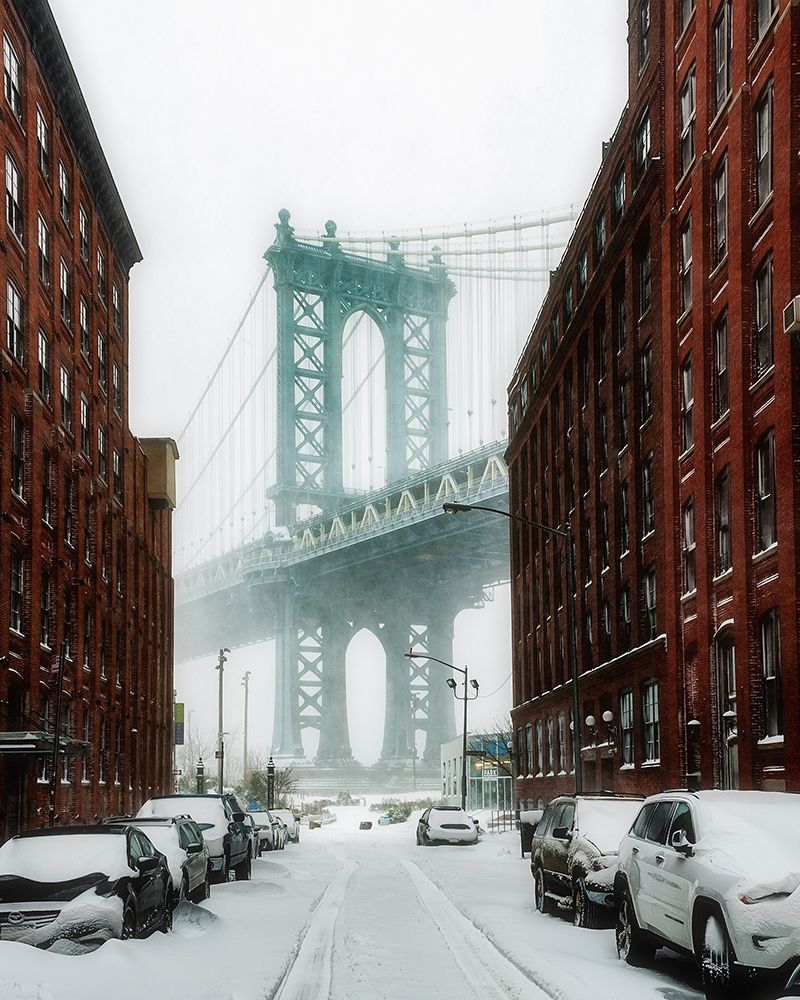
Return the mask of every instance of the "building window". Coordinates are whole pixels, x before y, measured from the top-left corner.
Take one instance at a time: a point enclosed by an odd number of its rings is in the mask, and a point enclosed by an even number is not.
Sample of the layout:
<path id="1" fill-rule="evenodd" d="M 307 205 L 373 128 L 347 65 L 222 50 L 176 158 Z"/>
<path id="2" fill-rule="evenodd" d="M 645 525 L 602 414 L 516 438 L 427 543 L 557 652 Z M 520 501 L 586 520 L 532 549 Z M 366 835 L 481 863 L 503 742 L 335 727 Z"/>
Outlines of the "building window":
<path id="1" fill-rule="evenodd" d="M 579 256 L 576 269 L 577 296 L 579 300 L 585 294 L 588 284 L 588 250 L 584 247 Z"/>
<path id="2" fill-rule="evenodd" d="M 642 467 L 643 527 L 643 536 L 647 535 L 655 529 L 655 504 L 653 478 L 653 456 L 652 451 L 644 460 Z"/>
<path id="3" fill-rule="evenodd" d="M 90 744 L 90 716 L 88 707 L 84 707 L 83 714 L 83 718 L 82 739 L 84 743 Z M 81 775 L 81 781 L 85 783 L 89 782 L 89 757 L 87 752 L 82 756 Z"/>
<path id="4" fill-rule="evenodd" d="M 757 551 L 762 551 L 777 542 L 776 523 L 775 443 L 774 438 L 774 430 L 770 430 L 758 443 L 756 449 L 757 526 Z"/>
<path id="5" fill-rule="evenodd" d="M 14 160 L 10 155 L 6 154 L 5 162 L 6 178 L 6 219 L 9 227 L 19 241 L 23 241 L 23 221 L 20 172 Z"/>
<path id="6" fill-rule="evenodd" d="M 651 134 L 649 109 L 645 109 L 638 122 L 635 131 L 633 149 L 633 164 L 634 186 L 640 182 L 647 168 L 650 152 Z"/>
<path id="7" fill-rule="evenodd" d="M 725 257 L 727 253 L 727 156 L 724 156 L 713 180 L 714 201 L 713 228 L 713 255 L 715 265 L 720 263 Z"/>
<path id="8" fill-rule="evenodd" d="M 762 676 L 764 687 L 764 707 L 765 719 L 764 736 L 773 737 L 781 735 L 783 731 L 781 696 L 781 672 L 780 627 L 778 608 L 773 608 L 760 618 Z"/>
<path id="9" fill-rule="evenodd" d="M 721 417 L 729 410 L 728 375 L 728 358 L 727 313 L 724 312 L 714 328 L 714 386 L 713 403 L 715 420 Z"/>
<path id="10" fill-rule="evenodd" d="M 81 259 L 88 265 L 89 261 L 90 246 L 89 225 L 88 215 L 82 202 L 79 206 L 79 227 L 80 255 Z"/>
<path id="11" fill-rule="evenodd" d="M 79 317 L 80 349 L 83 356 L 88 362 L 90 355 L 90 336 L 89 331 L 88 308 L 86 301 L 82 295 L 79 300 Z"/>
<path id="12" fill-rule="evenodd" d="M 50 148 L 49 127 L 38 104 L 36 110 L 37 134 L 37 158 L 39 169 L 45 180 L 49 182 L 50 176 Z"/>
<path id="13" fill-rule="evenodd" d="M 715 112 L 719 111 L 725 102 L 731 90 L 732 72 L 732 0 L 724 0 L 713 27 L 714 43 L 714 84 Z"/>
<path id="14" fill-rule="evenodd" d="M 625 649 L 629 648 L 631 637 L 631 603 L 630 590 L 626 585 L 623 589 L 620 595 L 620 614 L 622 625 L 622 643 Z"/>
<path id="15" fill-rule="evenodd" d="M 601 473 L 607 470 L 608 466 L 608 452 L 607 429 L 608 420 L 606 408 L 604 405 L 599 407 L 599 465 Z"/>
<path id="16" fill-rule="evenodd" d="M 67 431 L 72 432 L 71 392 L 71 378 L 69 373 L 63 365 L 60 368 L 60 410 L 61 424 Z"/>
<path id="17" fill-rule="evenodd" d="M 49 340 L 43 330 L 40 329 L 38 339 L 39 390 L 42 401 L 49 405 L 51 400 L 51 352 Z"/>
<path id="18" fill-rule="evenodd" d="M 72 501 L 71 495 L 72 491 L 72 484 L 70 478 L 66 477 L 64 481 L 63 509 L 64 531 L 64 540 L 66 544 L 71 546 L 73 543 L 73 524 Z"/>
<path id="19" fill-rule="evenodd" d="M 683 32 L 688 24 L 695 7 L 695 0 L 680 0 L 679 13 L 679 33 Z"/>
<path id="20" fill-rule="evenodd" d="M 544 729 L 543 720 L 536 720 L 536 749 L 535 774 L 540 777 L 543 774 L 544 762 Z"/>
<path id="21" fill-rule="evenodd" d="M 628 481 L 624 480 L 620 485 L 620 554 L 626 554 L 629 550 L 629 506 Z"/>
<path id="22" fill-rule="evenodd" d="M 112 320 L 115 331 L 119 333 L 121 329 L 121 299 L 119 287 L 116 283 L 112 283 Z"/>
<path id="23" fill-rule="evenodd" d="M 648 59 L 650 50 L 650 0 L 640 0 L 638 23 L 639 30 L 638 47 L 638 66 L 640 74 Z"/>
<path id="24" fill-rule="evenodd" d="M 595 265 L 600 261 L 605 251 L 606 241 L 606 224 L 605 211 L 601 210 L 595 219 L 594 226 L 594 253 Z"/>
<path id="25" fill-rule="evenodd" d="M 120 417 L 122 410 L 122 393 L 121 372 L 116 362 L 112 362 L 112 402 L 115 413 Z"/>
<path id="26" fill-rule="evenodd" d="M 695 153 L 696 86 L 696 69 L 694 65 L 689 72 L 680 93 L 680 153 L 681 175 L 685 174 L 689 169 L 694 159 Z"/>
<path id="27" fill-rule="evenodd" d="M 42 474 L 42 519 L 46 525 L 52 525 L 52 486 L 51 482 L 52 472 L 52 463 L 49 451 L 45 450 L 43 453 Z"/>
<path id="28" fill-rule="evenodd" d="M 625 292 L 625 281 L 624 270 L 622 268 L 615 278 L 612 293 L 612 317 L 614 341 L 617 353 L 621 352 L 625 346 L 627 341 L 626 309 Z"/>
<path id="29" fill-rule="evenodd" d="M 628 400 L 627 377 L 623 375 L 620 378 L 617 391 L 618 395 L 618 449 L 622 449 L 628 444 Z"/>
<path id="30" fill-rule="evenodd" d="M 694 403 L 693 388 L 692 357 L 691 352 L 685 360 L 680 369 L 681 379 L 681 434 L 682 452 L 686 451 L 694 445 L 693 421 L 693 407 Z"/>
<path id="31" fill-rule="evenodd" d="M 718 575 L 727 571 L 731 566 L 732 553 L 730 523 L 730 474 L 727 465 L 715 480 L 716 553 L 716 571 Z"/>
<path id="32" fill-rule="evenodd" d="M 659 697 L 659 691 L 657 682 L 651 682 L 644 685 L 642 691 L 642 709 L 645 763 L 652 763 L 660 761 Z"/>
<path id="33" fill-rule="evenodd" d="M 694 592 L 696 588 L 696 544 L 695 537 L 694 504 L 693 498 L 690 498 L 684 506 L 683 519 L 683 593 L 688 594 Z"/>
<path id="34" fill-rule="evenodd" d="M 105 784 L 106 778 L 106 752 L 107 730 L 107 725 L 105 717 L 101 715 L 99 726 L 98 755 L 98 781 Z"/>
<path id="35" fill-rule="evenodd" d="M 652 345 L 650 342 L 643 348 L 640 361 L 641 379 L 641 407 L 642 411 L 641 420 L 642 424 L 652 416 L 653 408 L 652 377 L 652 370 L 653 356 Z"/>
<path id="36" fill-rule="evenodd" d="M 757 35 L 759 39 L 767 28 L 778 6 L 778 0 L 756 0 L 756 19 Z"/>
<path id="37" fill-rule="evenodd" d="M 24 362 L 23 307 L 22 297 L 14 284 L 10 280 L 7 284 L 7 340 L 9 352 L 21 366 Z"/>
<path id="38" fill-rule="evenodd" d="M 573 291 L 571 283 L 568 283 L 564 290 L 563 295 L 564 327 L 566 327 L 571 320 L 573 312 Z"/>
<path id="39" fill-rule="evenodd" d="M 51 636 L 51 583 L 49 573 L 43 572 L 41 578 L 40 605 L 40 645 L 45 648 L 49 649 Z"/>
<path id="40" fill-rule="evenodd" d="M 10 629 L 20 635 L 22 631 L 23 587 L 23 556 L 17 551 L 12 549 L 10 555 Z"/>
<path id="41" fill-rule="evenodd" d="M 533 776 L 533 751 L 532 728 L 531 723 L 527 723 L 525 728 L 526 744 L 526 776 Z"/>
<path id="42" fill-rule="evenodd" d="M 121 501 L 122 497 L 122 478 L 121 457 L 118 451 L 114 448 L 112 457 L 113 463 L 112 471 L 113 475 L 113 490 L 115 498 Z"/>
<path id="43" fill-rule="evenodd" d="M 50 236 L 49 229 L 43 217 L 39 214 L 37 224 L 38 266 L 39 278 L 44 288 L 49 291 L 51 285 L 50 270 Z"/>
<path id="44" fill-rule="evenodd" d="M 20 62 L 16 50 L 8 36 L 4 34 L 3 41 L 4 73 L 4 89 L 5 99 L 17 120 L 22 121 L 22 106 L 21 85 Z"/>
<path id="45" fill-rule="evenodd" d="M 116 726 L 115 745 L 114 774 L 114 784 L 120 784 L 122 759 L 122 728 L 119 722 Z"/>
<path id="46" fill-rule="evenodd" d="M 567 758 L 566 715 L 563 710 L 558 713 L 557 720 L 558 748 L 558 773 L 566 773 L 567 763 Z"/>
<path id="47" fill-rule="evenodd" d="M 104 394 L 107 392 L 107 367 L 105 339 L 103 335 L 98 332 L 97 339 L 98 378 L 99 387 Z"/>
<path id="48" fill-rule="evenodd" d="M 645 574 L 645 600 L 648 628 L 648 639 L 655 639 L 657 632 L 656 584 L 656 573 L 654 567 L 650 567 Z"/>
<path id="49" fill-rule="evenodd" d="M 680 231 L 680 254 L 679 267 L 680 303 L 682 313 L 690 308 L 692 301 L 692 230 L 691 217 L 689 213 Z"/>
<path id="50" fill-rule="evenodd" d="M 83 669 L 88 671 L 90 669 L 91 651 L 91 612 L 88 607 L 84 609 L 83 630 L 83 656 L 82 663 Z"/>
<path id="51" fill-rule="evenodd" d="M 600 540 L 601 546 L 601 569 L 605 570 L 610 566 L 610 545 L 609 528 L 608 505 L 604 503 L 601 507 L 600 514 L 600 532 L 601 536 Z"/>
<path id="52" fill-rule="evenodd" d="M 551 354 L 555 354 L 558 346 L 560 334 L 559 327 L 559 317 L 557 309 L 550 318 L 550 334 Z"/>
<path id="53" fill-rule="evenodd" d="M 625 166 L 624 161 L 619 167 L 614 177 L 612 187 L 612 228 L 616 227 L 620 220 L 624 211 L 625 203 Z"/>
<path id="54" fill-rule="evenodd" d="M 105 256 L 102 249 L 98 247 L 96 256 L 97 270 L 97 286 L 99 298 L 102 302 L 106 302 L 106 271 Z"/>
<path id="55" fill-rule="evenodd" d="M 735 651 L 733 631 L 729 629 L 716 639 L 715 646 L 715 654 L 717 697 L 717 712 L 719 729 L 723 744 L 721 784 L 723 788 L 737 787 L 738 782 L 738 761 L 735 755 L 729 751 L 735 747 L 738 738 L 737 723 L 737 696 Z"/>
<path id="56" fill-rule="evenodd" d="M 24 483 L 25 455 L 24 424 L 21 416 L 12 410 L 11 417 L 11 460 L 10 465 L 12 493 L 21 499 L 23 495 Z"/>
<path id="57" fill-rule="evenodd" d="M 82 453 L 88 457 L 91 453 L 91 441 L 90 410 L 89 401 L 85 395 L 81 392 L 80 399 L 80 445 Z"/>
<path id="58" fill-rule="evenodd" d="M 71 190 L 70 179 L 63 161 L 59 161 L 59 204 L 61 217 L 69 227 L 71 214 Z"/>
<path id="59" fill-rule="evenodd" d="M 755 276 L 755 334 L 754 355 L 755 377 L 759 377 L 771 367 L 773 362 L 772 333 L 772 260 L 770 256 Z"/>
<path id="60" fill-rule="evenodd" d="M 652 268 L 649 238 L 638 256 L 637 267 L 638 272 L 639 314 L 640 319 L 647 313 L 652 303 Z"/>
<path id="61" fill-rule="evenodd" d="M 620 731 L 620 743 L 621 765 L 630 766 L 634 761 L 634 742 L 633 693 L 631 689 L 620 692 L 619 709 Z"/>
<path id="62" fill-rule="evenodd" d="M 70 275 L 68 267 L 63 257 L 60 260 L 59 277 L 60 299 L 60 311 L 61 319 L 68 328 L 72 327 L 71 316 L 71 288 Z"/>
<path id="63" fill-rule="evenodd" d="M 107 463 L 106 440 L 106 435 L 104 427 L 98 425 L 98 475 L 101 480 L 106 481 L 107 475 Z"/>
<path id="64" fill-rule="evenodd" d="M 772 191 L 772 86 L 770 83 L 755 108 L 755 130 L 756 152 L 755 201 L 757 209 L 763 204 Z"/>
<path id="65" fill-rule="evenodd" d="M 546 721 L 546 760 L 547 774 L 552 775 L 555 771 L 555 725 L 553 717 L 548 717 Z"/>

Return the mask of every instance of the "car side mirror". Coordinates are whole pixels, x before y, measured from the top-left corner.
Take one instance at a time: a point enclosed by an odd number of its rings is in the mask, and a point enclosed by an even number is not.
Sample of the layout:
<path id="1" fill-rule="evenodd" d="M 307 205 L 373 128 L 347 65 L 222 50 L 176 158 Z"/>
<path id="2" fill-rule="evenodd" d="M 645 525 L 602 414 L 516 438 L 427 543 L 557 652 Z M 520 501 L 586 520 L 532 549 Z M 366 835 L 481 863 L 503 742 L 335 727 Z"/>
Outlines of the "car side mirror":
<path id="1" fill-rule="evenodd" d="M 245 814 L 240 811 L 236 811 L 232 813 L 231 820 L 237 823 L 243 823 L 245 820 Z"/>
<path id="2" fill-rule="evenodd" d="M 552 835 L 555 839 L 564 840 L 571 840 L 571 831 L 565 826 L 554 828 Z"/>
<path id="3" fill-rule="evenodd" d="M 193 842 L 187 845 L 186 850 L 187 855 L 195 855 L 201 853 L 203 846 L 201 843 Z"/>
<path id="4" fill-rule="evenodd" d="M 680 829 L 674 832 L 671 838 L 671 845 L 677 852 L 682 854 L 686 857 L 693 855 L 693 846 L 689 840 L 685 830 Z"/>
<path id="5" fill-rule="evenodd" d="M 145 874 L 154 871 L 159 867 L 160 859 L 154 856 L 142 856 L 137 861 L 137 866 L 141 874 Z"/>

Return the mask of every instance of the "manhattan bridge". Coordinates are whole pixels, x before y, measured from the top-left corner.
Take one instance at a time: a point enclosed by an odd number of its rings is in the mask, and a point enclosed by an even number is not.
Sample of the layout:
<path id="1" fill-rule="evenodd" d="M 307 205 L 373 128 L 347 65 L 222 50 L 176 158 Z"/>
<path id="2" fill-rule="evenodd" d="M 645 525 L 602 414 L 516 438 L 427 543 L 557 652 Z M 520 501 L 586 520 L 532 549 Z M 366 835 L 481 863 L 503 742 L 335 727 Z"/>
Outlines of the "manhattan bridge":
<path id="1" fill-rule="evenodd" d="M 464 609 L 482 607 L 509 578 L 507 520 L 493 515 L 449 517 L 442 512 L 443 501 L 508 505 L 506 387 L 578 213 L 570 208 L 473 225 L 413 231 L 340 233 L 330 220 L 320 232 L 296 230 L 287 210 L 281 211 L 262 277 L 181 433 L 175 537 L 176 663 L 266 639 L 275 643 L 274 757 L 308 764 L 303 733 L 317 729 L 316 769 L 357 767 L 349 742 L 345 661 L 350 640 L 364 628 L 378 638 L 386 657 L 386 698 L 379 770 L 407 766 L 423 733 L 422 766 L 438 769 L 440 745 L 455 735 L 453 704 L 441 668 L 402 656 L 409 647 L 451 661 L 454 618 Z"/>

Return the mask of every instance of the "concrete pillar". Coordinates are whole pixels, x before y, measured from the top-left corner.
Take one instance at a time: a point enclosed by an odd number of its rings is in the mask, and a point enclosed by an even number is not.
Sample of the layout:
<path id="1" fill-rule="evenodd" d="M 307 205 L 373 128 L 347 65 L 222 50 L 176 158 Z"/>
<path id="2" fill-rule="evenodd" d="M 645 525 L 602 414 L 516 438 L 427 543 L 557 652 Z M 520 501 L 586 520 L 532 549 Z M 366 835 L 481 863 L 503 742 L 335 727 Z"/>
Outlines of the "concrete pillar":
<path id="1" fill-rule="evenodd" d="M 276 632 L 276 679 L 273 732 L 273 757 L 278 758 L 302 758 L 304 754 L 300 730 L 299 711 L 298 647 L 295 614 L 296 584 L 290 579 L 284 586 L 276 603 L 279 617 L 279 626 Z"/>
<path id="2" fill-rule="evenodd" d="M 320 766 L 328 766 L 352 761 L 352 752 L 349 740 L 346 688 L 346 651 L 352 632 L 351 626 L 345 621 L 333 620 L 322 624 L 322 681 L 320 735 L 316 764 Z"/>
<path id="3" fill-rule="evenodd" d="M 429 688 L 427 729 L 423 757 L 426 763 L 439 766 L 441 744 L 452 740 L 456 733 L 454 711 L 456 702 L 446 682 L 451 675 L 459 683 L 462 678 L 437 663 L 430 663 L 428 669 L 428 678 Z M 453 663 L 453 635 L 454 615 L 450 610 L 436 608 L 430 612 L 428 622 L 428 649 L 431 654 L 442 660 Z"/>
<path id="4" fill-rule="evenodd" d="M 381 762 L 389 764 L 395 763 L 405 765 L 411 758 L 409 739 L 411 721 L 410 661 L 402 655 L 409 649 L 410 628 L 407 616 L 400 615 L 385 623 L 380 635 L 386 658 L 386 696 L 384 734 Z"/>

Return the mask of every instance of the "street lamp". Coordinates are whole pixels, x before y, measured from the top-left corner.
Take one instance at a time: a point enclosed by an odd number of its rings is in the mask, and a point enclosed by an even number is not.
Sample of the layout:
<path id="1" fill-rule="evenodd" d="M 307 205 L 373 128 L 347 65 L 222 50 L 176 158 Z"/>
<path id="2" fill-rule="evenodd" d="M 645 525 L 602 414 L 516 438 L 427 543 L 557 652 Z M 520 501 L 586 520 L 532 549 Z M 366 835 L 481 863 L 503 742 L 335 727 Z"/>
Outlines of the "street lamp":
<path id="1" fill-rule="evenodd" d="M 244 717 L 243 740 L 243 783 L 246 784 L 248 777 L 248 713 L 249 691 L 249 679 L 251 675 L 251 671 L 247 670 L 242 679 L 242 685 L 244 688 Z"/>
<path id="2" fill-rule="evenodd" d="M 464 701 L 463 720 L 462 749 L 462 809 L 466 810 L 467 800 L 467 772 L 466 768 L 467 754 L 467 706 L 468 702 L 478 697 L 479 683 L 475 680 L 469 681 L 467 667 L 461 668 L 425 653 L 416 653 L 410 648 L 403 656 L 412 659 L 423 659 L 435 662 L 458 672 L 464 676 L 464 689 L 465 693 L 463 697 L 459 697 L 456 692 L 456 681 L 452 678 L 448 678 L 446 682 L 453 692 L 455 699 Z M 471 685 L 475 693 L 470 697 L 468 689 Z"/>
<path id="3" fill-rule="evenodd" d="M 479 510 L 497 514 L 561 538 L 565 541 L 566 547 L 568 600 L 567 605 L 568 658 L 572 688 L 572 716 L 576 724 L 573 734 L 573 762 L 575 777 L 575 795 L 582 794 L 581 749 L 577 722 L 580 717 L 579 682 L 575 635 L 576 614 L 575 609 L 575 573 L 573 549 L 573 537 L 568 525 L 566 530 L 558 529 L 494 507 L 446 502 L 442 506 L 443 512 L 453 514 Z"/>
<path id="4" fill-rule="evenodd" d="M 223 678 L 224 664 L 227 660 L 224 654 L 231 651 L 226 647 L 220 648 L 218 656 L 218 664 L 216 668 L 219 672 L 218 685 L 218 747 L 217 751 L 218 765 L 218 791 L 221 795 L 224 790 L 224 741 L 223 708 Z"/>

